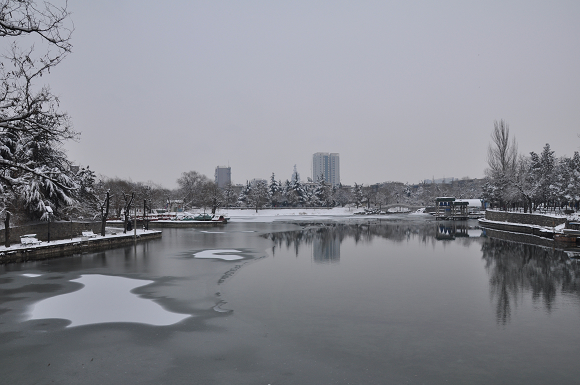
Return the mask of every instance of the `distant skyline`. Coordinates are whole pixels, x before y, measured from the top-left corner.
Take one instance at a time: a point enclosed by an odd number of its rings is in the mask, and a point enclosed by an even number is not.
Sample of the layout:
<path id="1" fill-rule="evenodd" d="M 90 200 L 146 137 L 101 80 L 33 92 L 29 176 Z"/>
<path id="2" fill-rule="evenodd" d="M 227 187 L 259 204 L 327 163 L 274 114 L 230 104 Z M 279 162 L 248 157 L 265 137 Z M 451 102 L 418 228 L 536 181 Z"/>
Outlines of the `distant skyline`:
<path id="1" fill-rule="evenodd" d="M 432 178 L 483 177 L 493 120 L 506 119 L 522 153 L 539 152 L 547 142 L 560 157 L 580 149 L 580 15 L 580 1 L 516 1 L 362 2 L 175 1 L 171 3 L 129 0 L 102 2 L 68 2 L 75 28 L 72 38 L 73 52 L 43 80 L 60 99 L 60 107 L 71 115 L 76 130 L 82 132 L 80 142 L 64 144 L 70 159 L 105 176 L 156 182 L 173 189 L 182 172 L 195 170 L 212 178 L 217 165 L 230 165 L 234 184 L 255 178 L 269 179 L 272 172 L 281 180 L 290 178 L 294 164 L 302 175 L 311 175 L 312 153 L 327 151 L 341 153 L 341 181 L 345 184 L 396 181 L 413 183 Z"/>

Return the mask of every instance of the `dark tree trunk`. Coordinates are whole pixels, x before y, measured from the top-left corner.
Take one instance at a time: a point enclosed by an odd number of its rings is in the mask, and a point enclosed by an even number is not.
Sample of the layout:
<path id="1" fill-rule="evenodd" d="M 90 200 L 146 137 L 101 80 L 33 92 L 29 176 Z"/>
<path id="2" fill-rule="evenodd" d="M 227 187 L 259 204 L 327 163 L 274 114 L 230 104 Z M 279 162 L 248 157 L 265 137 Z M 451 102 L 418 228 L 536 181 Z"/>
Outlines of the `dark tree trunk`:
<path id="1" fill-rule="evenodd" d="M 129 225 L 129 218 L 131 206 L 134 198 L 135 193 L 133 192 L 132 191 L 130 198 L 124 193 L 123 194 L 124 199 L 126 204 L 125 203 L 124 212 L 124 234 L 126 234 L 128 225 Z"/>
<path id="2" fill-rule="evenodd" d="M 106 223 L 109 212 L 110 193 L 107 190 L 106 197 L 104 207 L 101 207 L 101 236 L 105 237 L 105 231 Z"/>
<path id="3" fill-rule="evenodd" d="M 10 247 L 10 213 L 8 212 L 6 213 L 5 224 L 5 246 L 6 248 Z"/>
<path id="4" fill-rule="evenodd" d="M 148 230 L 148 221 L 146 216 L 147 208 L 147 201 L 145 198 L 143 208 L 143 216 L 142 218 L 143 222 L 143 226 L 144 230 Z"/>

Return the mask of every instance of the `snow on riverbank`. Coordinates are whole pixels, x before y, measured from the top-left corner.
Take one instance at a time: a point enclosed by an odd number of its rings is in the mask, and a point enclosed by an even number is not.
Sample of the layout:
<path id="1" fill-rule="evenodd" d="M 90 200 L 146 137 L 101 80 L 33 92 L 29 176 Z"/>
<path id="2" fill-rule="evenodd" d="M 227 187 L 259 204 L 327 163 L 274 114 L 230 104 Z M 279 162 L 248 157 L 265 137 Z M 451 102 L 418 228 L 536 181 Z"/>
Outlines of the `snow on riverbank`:
<path id="1" fill-rule="evenodd" d="M 301 208 L 279 209 L 265 209 L 256 211 L 251 209 L 236 209 L 222 210 L 230 219 L 231 222 L 269 222 L 283 220 L 325 219 L 334 219 L 344 217 L 354 217 L 353 214 L 361 209 L 346 207 L 336 207 L 329 209 Z"/>
<path id="2" fill-rule="evenodd" d="M 361 220 L 375 218 L 401 218 L 401 216 L 416 215 L 427 217 L 431 217 L 431 215 L 423 212 L 407 212 L 383 214 L 361 215 L 355 215 L 363 210 L 363 208 L 347 207 L 336 207 L 328 209 L 320 208 L 293 208 L 261 209 L 256 212 L 256 209 L 223 208 L 217 212 L 217 215 L 222 215 L 228 218 L 230 222 L 262 222 L 313 220 L 342 220 L 346 219 Z M 169 217 L 178 219 L 190 217 L 194 217 L 201 212 L 171 212 L 165 214 Z M 160 220 L 156 222 L 174 222 L 176 219 L 170 220 Z M 107 223 L 113 223 L 114 221 L 110 221 Z M 115 222 L 122 223 L 122 221 Z"/>
<path id="3" fill-rule="evenodd" d="M 39 243 L 29 244 L 13 243 L 8 249 L 4 245 L 0 246 L 0 253 L 7 253 L 23 249 L 31 250 L 29 249 L 43 248 L 50 246 L 68 244 L 74 244 L 82 242 L 88 242 L 101 239 L 110 239 L 126 237 L 132 237 L 135 235 L 133 230 L 129 231 L 125 234 L 123 233 L 122 229 L 113 229 L 117 232 L 109 232 L 109 229 L 104 237 L 99 234 L 91 237 L 76 237 L 71 239 L 53 240 L 51 242 L 41 241 Z M 137 237 L 146 234 L 158 233 L 158 230 L 147 230 L 137 229 L 136 233 Z"/>

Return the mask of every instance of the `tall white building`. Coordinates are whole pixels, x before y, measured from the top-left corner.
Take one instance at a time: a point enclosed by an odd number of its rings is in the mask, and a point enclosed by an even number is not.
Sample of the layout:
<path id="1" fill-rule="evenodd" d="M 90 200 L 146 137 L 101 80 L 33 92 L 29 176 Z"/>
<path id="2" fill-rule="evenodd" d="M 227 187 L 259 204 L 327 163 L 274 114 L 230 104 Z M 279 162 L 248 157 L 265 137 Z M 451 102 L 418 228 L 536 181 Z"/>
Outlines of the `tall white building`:
<path id="1" fill-rule="evenodd" d="M 227 184 L 231 184 L 231 167 L 219 166 L 215 168 L 215 183 L 221 188 L 225 187 Z"/>
<path id="2" fill-rule="evenodd" d="M 340 184 L 340 168 L 339 153 L 324 153 L 321 152 L 313 154 L 312 173 L 312 180 L 316 182 L 321 175 L 324 179 L 324 180 L 333 186 Z"/>

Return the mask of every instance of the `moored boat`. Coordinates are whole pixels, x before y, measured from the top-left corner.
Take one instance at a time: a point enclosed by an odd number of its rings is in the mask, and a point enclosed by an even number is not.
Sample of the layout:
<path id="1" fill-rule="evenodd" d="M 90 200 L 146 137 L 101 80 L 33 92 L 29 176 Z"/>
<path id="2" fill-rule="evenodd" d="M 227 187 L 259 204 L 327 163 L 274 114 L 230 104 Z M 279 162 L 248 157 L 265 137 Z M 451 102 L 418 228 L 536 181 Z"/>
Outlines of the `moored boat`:
<path id="1" fill-rule="evenodd" d="M 193 218 L 194 220 L 199 221 L 208 221 L 212 220 L 212 215 L 205 213 L 201 213 L 203 214 L 199 214 Z"/>
<path id="2" fill-rule="evenodd" d="M 211 220 L 213 222 L 228 223 L 226 222 L 230 219 L 226 217 L 225 216 L 220 214 L 215 214 Z"/>
<path id="3" fill-rule="evenodd" d="M 556 242 L 568 244 L 573 244 L 575 245 L 577 240 L 577 236 L 575 235 L 567 234 L 556 233 L 553 237 L 554 241 Z"/>

